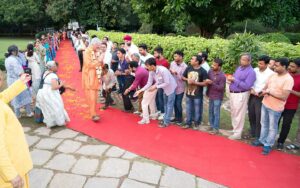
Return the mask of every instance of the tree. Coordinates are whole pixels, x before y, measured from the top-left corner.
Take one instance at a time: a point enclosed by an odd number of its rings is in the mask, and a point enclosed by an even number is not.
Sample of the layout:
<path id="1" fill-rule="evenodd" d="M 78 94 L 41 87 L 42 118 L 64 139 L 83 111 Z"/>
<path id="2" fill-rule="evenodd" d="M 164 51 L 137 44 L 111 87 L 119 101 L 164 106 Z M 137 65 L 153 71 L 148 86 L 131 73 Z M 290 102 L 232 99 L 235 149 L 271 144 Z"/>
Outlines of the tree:
<path id="1" fill-rule="evenodd" d="M 95 27 L 97 24 L 102 27 L 109 29 L 121 29 L 125 30 L 133 26 L 133 28 L 138 28 L 139 24 L 137 17 L 133 13 L 130 4 L 129 0 L 92 0 L 86 1 L 64 0 L 51 0 L 47 6 L 46 11 L 49 16 L 56 22 L 61 23 L 67 23 L 71 19 L 77 20 L 80 24 L 88 27 L 91 26 Z"/>
<path id="2" fill-rule="evenodd" d="M 260 18 L 261 22 L 265 25 L 270 27 L 282 30 L 290 26 L 296 25 L 300 23 L 300 2 L 297 0 L 276 0 L 272 1 L 268 1 L 265 5 L 267 11 L 264 11 L 264 12 Z"/>
<path id="3" fill-rule="evenodd" d="M 17 0 L 13 2 L 9 0 L 2 0 L 0 6 L 0 11 L 3 17 L 3 22 L 11 23 L 16 24 L 25 23 L 31 21 L 36 21 L 37 19 L 37 15 L 41 14 L 40 7 L 40 5 L 41 1 L 29 0 L 24 1 L 22 0 Z"/>
<path id="4" fill-rule="evenodd" d="M 148 0 L 131 0 L 133 8 L 143 22 L 149 23 L 153 23 L 154 27 L 159 25 L 163 20 L 168 22 L 173 31 L 178 32 L 182 32 L 187 24 L 191 22 L 200 28 L 202 36 L 208 37 L 212 37 L 214 33 L 219 29 L 222 33 L 226 33 L 227 29 L 233 22 L 242 21 L 249 18 L 257 18 L 263 15 L 263 13 L 267 14 L 266 5 L 268 9 L 273 2 L 272 0 L 179 0 L 181 1 L 173 0 L 156 0 L 152 1 Z M 298 0 L 287 0 L 295 2 Z M 281 21 L 288 21 L 287 18 Z M 288 6 L 295 6 L 293 5 L 285 5 Z"/>
<path id="5" fill-rule="evenodd" d="M 129 0 L 91 0 L 89 1 L 83 1 L 77 2 L 77 6 L 76 15 L 79 21 L 83 24 L 88 26 L 92 26 L 98 25 L 110 29 L 116 30 L 120 29 L 125 30 L 137 29 L 140 25 L 137 16 L 133 14 Z"/>
<path id="6" fill-rule="evenodd" d="M 44 12 L 44 0 L 16 0 L 12 2 L 13 1 L 7 0 L 2 0 L 0 6 L 0 27 L 6 26 L 6 30 L 6 31 L 13 32 L 21 32 L 25 27 L 27 30 L 33 31 L 40 26 L 44 26 L 44 22 L 40 22 L 43 20 L 46 21 L 46 16 Z M 0 28 L 4 31 L 5 28 Z"/>
<path id="7" fill-rule="evenodd" d="M 75 0 L 49 0 L 49 2 L 46 6 L 46 13 L 51 17 L 53 21 L 58 22 L 62 22 L 67 23 L 72 16 L 74 15 L 74 11 L 76 10 L 75 4 Z"/>

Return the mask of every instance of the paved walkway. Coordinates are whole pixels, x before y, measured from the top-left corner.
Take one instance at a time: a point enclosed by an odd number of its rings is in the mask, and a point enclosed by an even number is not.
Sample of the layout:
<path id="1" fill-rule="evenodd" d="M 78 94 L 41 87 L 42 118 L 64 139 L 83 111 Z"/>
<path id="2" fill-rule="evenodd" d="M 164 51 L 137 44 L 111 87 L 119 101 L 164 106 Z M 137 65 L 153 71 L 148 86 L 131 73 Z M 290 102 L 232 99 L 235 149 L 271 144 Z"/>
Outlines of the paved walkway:
<path id="1" fill-rule="evenodd" d="M 34 169 L 30 173 L 31 188 L 127 188 L 208 188 L 223 187 L 223 186 L 210 182 L 187 173 L 148 159 L 142 157 L 119 148 L 99 141 L 79 133 L 63 127 L 55 128 L 50 130 L 43 126 L 35 125 L 24 125 L 24 129 L 30 149 L 34 165 Z"/>

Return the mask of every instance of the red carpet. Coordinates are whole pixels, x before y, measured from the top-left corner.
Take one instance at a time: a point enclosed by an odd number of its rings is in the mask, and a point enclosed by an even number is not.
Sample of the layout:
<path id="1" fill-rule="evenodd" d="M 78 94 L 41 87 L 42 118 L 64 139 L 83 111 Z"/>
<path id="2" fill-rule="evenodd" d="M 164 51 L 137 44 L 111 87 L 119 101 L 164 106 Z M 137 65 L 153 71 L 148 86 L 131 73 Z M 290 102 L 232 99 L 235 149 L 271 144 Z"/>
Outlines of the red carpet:
<path id="1" fill-rule="evenodd" d="M 64 94 L 64 99 L 66 108 L 71 118 L 70 128 L 83 133 L 100 140 L 119 147 L 150 159 L 158 161 L 195 175 L 208 180 L 231 187 L 262 187 L 295 188 L 300 186 L 300 157 L 280 152 L 274 151 L 268 156 L 261 155 L 261 148 L 256 148 L 246 144 L 219 136 L 213 136 L 202 132 L 190 130 L 183 130 L 177 127 L 172 126 L 164 129 L 157 128 L 157 124 L 154 121 L 151 125 L 140 126 L 136 123 L 139 119 L 136 115 L 128 114 L 122 112 L 116 109 L 109 109 L 105 111 L 99 111 L 101 118 L 100 123 L 94 123 L 89 120 L 88 111 L 87 107 L 81 87 L 81 75 L 78 71 L 79 67 L 78 59 L 72 47 L 70 42 L 63 42 L 57 55 L 57 60 L 60 64 L 60 78 L 66 82 L 72 85 L 77 89 L 76 93 L 68 92 Z"/>

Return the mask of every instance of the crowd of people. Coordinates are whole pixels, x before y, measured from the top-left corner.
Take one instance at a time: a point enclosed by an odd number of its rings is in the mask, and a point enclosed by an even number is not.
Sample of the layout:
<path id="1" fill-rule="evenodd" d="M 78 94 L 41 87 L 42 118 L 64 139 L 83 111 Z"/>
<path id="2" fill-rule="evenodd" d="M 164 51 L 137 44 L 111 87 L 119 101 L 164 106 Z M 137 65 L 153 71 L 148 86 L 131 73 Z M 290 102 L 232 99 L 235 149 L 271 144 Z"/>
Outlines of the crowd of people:
<path id="1" fill-rule="evenodd" d="M 64 104 L 59 91 L 61 88 L 68 89 L 72 89 L 64 84 L 58 77 L 56 73 L 58 67 L 58 63 L 54 61 L 56 56 L 56 52 L 59 48 L 59 46 L 62 36 L 62 32 L 56 32 L 52 34 L 48 33 L 47 36 L 43 35 L 39 38 L 36 39 L 34 43 L 29 43 L 25 51 L 20 51 L 16 45 L 9 46 L 5 61 L 5 65 L 7 73 L 7 83 L 9 87 L 11 85 L 18 80 L 23 73 L 31 74 L 31 80 L 28 84 L 29 87 L 24 91 L 13 99 L 11 104 L 18 119 L 22 117 L 21 108 L 25 108 L 27 118 L 35 116 L 37 122 L 44 122 L 47 127 L 60 126 L 66 125 L 69 120 L 68 114 L 64 109 Z"/>
<path id="2" fill-rule="evenodd" d="M 95 36 L 89 36 L 83 32 L 74 32 L 68 36 L 65 31 L 42 36 L 33 43 L 28 44 L 26 51 L 20 51 L 16 45 L 9 46 L 6 56 L 5 63 L 8 88 L 0 93 L 0 169 L 1 173 L 0 187 L 29 187 L 28 172 L 32 167 L 32 163 L 22 127 L 18 119 L 22 117 L 21 109 L 24 108 L 26 117 L 35 117 L 37 122 L 44 122 L 48 128 L 65 125 L 70 119 L 65 109 L 61 95 L 66 89 L 75 90 L 59 79 L 57 73 L 58 63 L 54 61 L 61 40 L 71 39 L 80 61 L 80 72 L 82 72 L 82 85 L 89 103 L 91 119 L 96 122 L 100 120 L 96 107 L 99 91 L 105 99 L 103 110 L 116 103 L 111 94 L 115 92 L 122 96 L 125 112 L 133 113 L 141 115 L 140 125 L 149 124 L 151 120 L 159 119 L 159 128 L 165 128 L 172 124 L 176 124 L 185 129 L 191 128 L 196 130 L 203 124 L 204 98 L 207 97 L 209 102 L 209 122 L 211 134 L 218 134 L 220 127 L 220 114 L 226 86 L 229 85 L 229 95 L 231 118 L 233 130 L 229 138 L 234 140 L 242 138 L 247 110 L 250 126 L 249 137 L 253 139 L 252 146 L 263 146 L 262 154 L 268 155 L 276 141 L 276 137 L 282 120 L 281 130 L 277 142 L 277 149 L 281 150 L 289 133 L 292 121 L 298 108 L 300 93 L 300 58 L 290 60 L 284 57 L 273 60 L 266 55 L 259 57 L 257 68 L 252 67 L 252 56 L 248 53 L 241 54 L 240 64 L 233 75 L 225 75 L 222 70 L 223 60 L 218 58 L 213 59 L 209 66 L 207 52 L 201 52 L 192 56 L 189 62 L 184 62 L 184 51 L 175 50 L 171 64 L 163 55 L 163 47 L 155 47 L 153 56 L 149 52 L 146 44 L 135 45 L 130 35 L 124 36 L 124 43 L 111 42 L 108 37 L 100 39 Z M 300 148 L 300 129 L 298 129 L 295 142 L 285 147 L 296 150 Z M 186 118 L 183 117 L 183 102 L 184 96 L 186 101 Z M 138 110 L 134 110 L 132 100 L 138 100 Z M 4 83 L 4 74 L 0 71 L 0 86 Z M 11 102 L 12 110 L 7 103 Z"/>
<path id="3" fill-rule="evenodd" d="M 209 116 L 210 134 L 219 134 L 221 107 L 227 83 L 229 87 L 229 96 L 232 125 L 233 129 L 229 138 L 234 140 L 241 139 L 247 112 L 250 123 L 250 132 L 243 137 L 254 139 L 252 146 L 263 146 L 262 153 L 266 155 L 270 153 L 272 147 L 275 143 L 275 139 L 279 129 L 280 119 L 283 119 L 280 135 L 277 141 L 277 150 L 283 149 L 293 119 L 298 107 L 300 94 L 300 58 L 292 60 L 284 58 L 273 59 L 266 55 L 259 57 L 257 67 L 253 68 L 252 56 L 248 53 L 241 54 L 240 64 L 233 75 L 225 75 L 222 70 L 223 60 L 219 58 L 213 59 L 209 67 L 208 60 L 208 53 L 200 52 L 191 57 L 190 62 L 184 62 L 184 53 L 180 50 L 175 51 L 171 64 L 163 55 L 163 48 L 159 46 L 154 49 L 153 55 L 148 52 L 147 44 L 134 45 L 131 35 L 124 36 L 124 43 L 111 42 L 108 36 L 100 39 L 95 36 L 88 37 L 85 33 L 74 32 L 71 37 L 79 58 L 82 69 L 83 88 L 89 101 L 90 113 L 92 121 L 99 121 L 100 117 L 97 113 L 96 105 L 99 90 L 105 99 L 103 110 L 116 103 L 110 94 L 114 91 L 121 95 L 125 112 L 138 114 L 142 117 L 138 124 L 149 124 L 151 120 L 159 120 L 159 127 L 164 128 L 175 123 L 184 129 L 191 128 L 197 130 L 203 123 L 203 101 L 206 96 L 209 102 Z M 298 130 L 297 143 L 288 145 L 286 149 L 299 149 L 300 133 Z M 183 103 L 184 95 L 186 102 L 186 119 L 183 118 Z M 138 108 L 136 111 L 132 104 L 132 100 L 138 100 Z M 83 50 L 83 59 L 81 54 Z"/>

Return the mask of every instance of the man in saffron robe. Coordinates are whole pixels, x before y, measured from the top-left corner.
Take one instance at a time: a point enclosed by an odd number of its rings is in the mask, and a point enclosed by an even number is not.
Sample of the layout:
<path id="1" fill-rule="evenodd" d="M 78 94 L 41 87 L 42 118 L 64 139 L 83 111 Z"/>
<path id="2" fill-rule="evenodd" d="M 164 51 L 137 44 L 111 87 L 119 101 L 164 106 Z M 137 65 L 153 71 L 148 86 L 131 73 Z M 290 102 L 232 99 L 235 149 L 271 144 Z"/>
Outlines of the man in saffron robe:
<path id="1" fill-rule="evenodd" d="M 88 103 L 90 110 L 90 116 L 92 120 L 96 122 L 100 120 L 100 116 L 96 113 L 96 108 L 98 93 L 100 86 L 99 78 L 101 73 L 101 68 L 103 64 L 104 54 L 105 53 L 100 53 L 101 42 L 98 38 L 94 38 L 91 42 L 90 46 L 87 48 L 84 54 L 84 61 L 82 73 L 82 83 L 84 91 L 88 101 Z"/>

